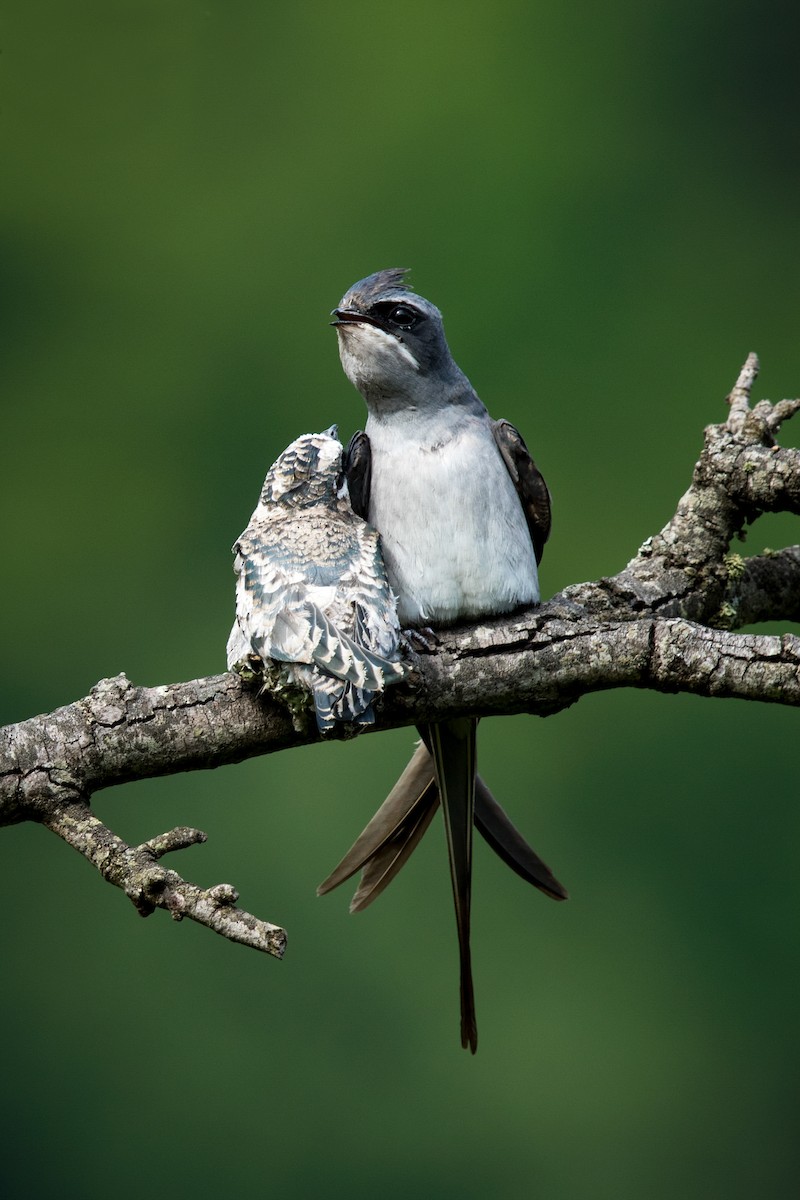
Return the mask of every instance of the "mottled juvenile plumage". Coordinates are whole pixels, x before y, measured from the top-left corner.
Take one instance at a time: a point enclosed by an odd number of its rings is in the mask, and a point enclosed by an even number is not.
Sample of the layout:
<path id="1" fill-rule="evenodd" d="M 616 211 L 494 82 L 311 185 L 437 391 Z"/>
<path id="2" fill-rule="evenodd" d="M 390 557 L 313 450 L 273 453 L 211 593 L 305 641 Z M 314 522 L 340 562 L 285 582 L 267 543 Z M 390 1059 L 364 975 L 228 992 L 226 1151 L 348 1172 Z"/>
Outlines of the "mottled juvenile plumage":
<path id="1" fill-rule="evenodd" d="M 247 527 L 235 544 L 236 618 L 227 645 L 228 669 L 257 671 L 267 658 L 282 664 L 287 678 L 306 686 L 312 692 L 319 730 L 328 731 L 336 721 L 371 722 L 373 696 L 405 673 L 397 658 L 400 633 L 395 602 L 387 581 L 377 532 L 353 512 L 342 468 L 343 450 L 334 426 L 324 433 L 301 436 L 285 450 L 266 475 L 259 502 Z"/>

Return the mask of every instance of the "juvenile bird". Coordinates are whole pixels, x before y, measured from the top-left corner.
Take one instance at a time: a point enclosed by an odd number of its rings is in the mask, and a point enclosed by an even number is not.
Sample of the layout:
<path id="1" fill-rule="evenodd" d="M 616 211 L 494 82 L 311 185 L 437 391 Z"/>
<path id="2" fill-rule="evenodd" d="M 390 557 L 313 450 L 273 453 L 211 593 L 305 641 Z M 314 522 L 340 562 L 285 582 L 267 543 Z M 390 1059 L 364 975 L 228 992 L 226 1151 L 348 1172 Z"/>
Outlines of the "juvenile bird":
<path id="1" fill-rule="evenodd" d="M 284 451 L 269 470 L 250 522 L 235 544 L 236 617 L 227 645 L 227 668 L 261 675 L 269 659 L 281 664 L 284 679 L 308 688 L 313 697 L 317 726 L 322 733 L 331 729 L 336 721 L 373 722 L 373 697 L 404 675 L 404 665 L 397 660 L 400 633 L 395 602 L 387 580 L 377 534 L 351 507 L 343 465 L 343 448 L 334 425 L 323 433 L 300 436 Z"/>
<path id="2" fill-rule="evenodd" d="M 403 269 L 380 271 L 352 285 L 334 312 L 342 367 L 365 400 L 369 412 L 364 432 L 355 435 L 348 449 L 347 474 L 354 508 L 380 532 L 389 583 L 397 597 L 399 620 L 404 627 L 443 626 L 539 603 L 537 564 L 550 531 L 550 495 L 519 433 L 508 421 L 493 421 L 449 351 L 439 310 L 408 287 Z M 477 1031 L 469 945 L 473 822 L 512 868 L 557 900 L 568 894 L 513 827 L 475 772 L 477 719 L 463 718 L 419 727 L 423 743 L 385 803 L 338 868 L 320 888 L 325 892 L 361 866 L 365 872 L 353 906 L 362 908 L 389 881 L 414 849 L 441 799 L 447 841 L 460 948 L 462 1045 L 476 1051 Z"/>

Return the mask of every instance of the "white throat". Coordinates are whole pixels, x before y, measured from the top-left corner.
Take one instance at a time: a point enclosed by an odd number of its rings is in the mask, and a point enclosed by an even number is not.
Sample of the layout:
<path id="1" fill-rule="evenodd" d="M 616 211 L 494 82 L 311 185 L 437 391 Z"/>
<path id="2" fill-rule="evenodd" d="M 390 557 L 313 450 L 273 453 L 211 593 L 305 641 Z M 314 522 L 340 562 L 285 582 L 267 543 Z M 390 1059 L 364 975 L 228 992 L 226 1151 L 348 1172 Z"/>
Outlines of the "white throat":
<path id="1" fill-rule="evenodd" d="M 410 376 L 416 375 L 420 369 L 420 365 L 407 346 L 390 334 L 372 324 L 347 324 L 337 326 L 340 359 L 346 375 L 359 391 L 378 387 L 383 392 L 392 391 L 395 386 L 399 392 L 407 391 Z"/>

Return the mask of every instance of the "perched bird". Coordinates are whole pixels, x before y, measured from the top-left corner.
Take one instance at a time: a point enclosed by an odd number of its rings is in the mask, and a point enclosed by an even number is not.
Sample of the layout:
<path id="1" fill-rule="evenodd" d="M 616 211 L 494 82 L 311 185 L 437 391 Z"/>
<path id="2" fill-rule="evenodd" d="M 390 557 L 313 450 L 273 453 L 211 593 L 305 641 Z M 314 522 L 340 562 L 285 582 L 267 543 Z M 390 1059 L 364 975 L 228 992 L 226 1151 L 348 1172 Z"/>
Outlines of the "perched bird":
<path id="1" fill-rule="evenodd" d="M 397 598 L 399 619 L 403 627 L 433 627 L 505 612 L 540 601 L 537 566 L 550 530 L 550 494 L 518 431 L 507 421 L 494 421 L 449 352 L 440 311 L 407 286 L 403 269 L 381 271 L 353 284 L 333 313 L 343 370 L 367 403 L 366 429 L 351 440 L 346 468 L 353 507 L 380 532 L 389 583 Z M 558 900 L 568 894 L 514 828 L 476 773 L 476 719 L 463 718 L 419 727 L 423 743 L 381 809 L 321 890 L 328 890 L 361 867 L 364 875 L 353 906 L 364 907 L 399 870 L 424 832 L 441 799 L 448 848 L 460 950 L 462 1045 L 476 1051 L 477 1031 L 469 945 L 473 820 L 492 846 L 518 873 Z"/>
<path id="2" fill-rule="evenodd" d="M 334 425 L 323 433 L 300 436 L 284 451 L 269 470 L 250 523 L 235 544 L 236 617 L 227 645 L 228 668 L 261 675 L 271 659 L 279 664 L 284 680 L 307 687 L 312 695 L 319 731 L 329 731 L 337 720 L 364 724 L 374 720 L 373 699 L 384 687 L 402 678 L 404 667 L 397 659 L 400 633 L 394 597 L 388 584 L 377 534 L 351 507 L 343 465 L 343 448 Z"/>

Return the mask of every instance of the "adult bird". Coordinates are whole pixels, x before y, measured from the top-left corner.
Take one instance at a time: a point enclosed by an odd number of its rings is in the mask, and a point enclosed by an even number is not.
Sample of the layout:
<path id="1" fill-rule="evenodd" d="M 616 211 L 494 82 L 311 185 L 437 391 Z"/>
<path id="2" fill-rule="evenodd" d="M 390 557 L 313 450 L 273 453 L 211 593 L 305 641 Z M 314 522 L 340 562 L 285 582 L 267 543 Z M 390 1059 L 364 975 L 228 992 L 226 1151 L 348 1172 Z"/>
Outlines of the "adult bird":
<path id="1" fill-rule="evenodd" d="M 388 579 L 397 598 L 399 620 L 404 627 L 444 626 L 539 603 L 537 565 L 550 530 L 550 493 L 518 432 L 508 421 L 494 421 L 448 350 L 440 310 L 407 286 L 405 270 L 393 269 L 375 273 L 351 286 L 334 312 L 341 362 L 347 376 L 363 396 L 369 412 L 364 432 L 354 435 L 348 451 L 348 479 L 353 507 L 380 532 Z M 432 758 L 444 818 L 459 940 L 462 1045 L 476 1051 L 477 1031 L 469 945 L 473 821 L 516 871 L 540 876 L 530 880 L 558 899 L 567 894 L 515 831 L 479 780 L 476 805 L 476 719 L 464 718 L 420 726 L 421 737 Z M 432 778 L 421 749 L 405 773 L 416 774 L 410 796 L 429 795 L 428 808 L 406 804 L 407 813 L 388 836 L 388 855 L 405 859 L 430 820 Z M 386 866 L 386 844 L 372 838 L 378 862 L 366 860 L 373 876 Z"/>

